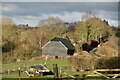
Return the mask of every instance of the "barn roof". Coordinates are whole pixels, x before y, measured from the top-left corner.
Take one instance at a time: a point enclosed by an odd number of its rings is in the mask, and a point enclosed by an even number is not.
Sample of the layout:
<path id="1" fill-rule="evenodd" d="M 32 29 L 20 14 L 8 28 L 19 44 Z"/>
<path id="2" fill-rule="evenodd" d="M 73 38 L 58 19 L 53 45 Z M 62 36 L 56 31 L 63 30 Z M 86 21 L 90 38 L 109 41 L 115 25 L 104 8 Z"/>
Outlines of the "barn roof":
<path id="1" fill-rule="evenodd" d="M 36 65 L 34 66 L 29 66 L 32 68 L 36 68 L 34 69 L 40 70 L 44 69 L 44 66 L 42 65 Z"/>
<path id="2" fill-rule="evenodd" d="M 69 49 L 74 49 L 74 47 L 71 42 L 67 39 L 58 37 L 56 37 L 50 41 L 60 41 Z"/>

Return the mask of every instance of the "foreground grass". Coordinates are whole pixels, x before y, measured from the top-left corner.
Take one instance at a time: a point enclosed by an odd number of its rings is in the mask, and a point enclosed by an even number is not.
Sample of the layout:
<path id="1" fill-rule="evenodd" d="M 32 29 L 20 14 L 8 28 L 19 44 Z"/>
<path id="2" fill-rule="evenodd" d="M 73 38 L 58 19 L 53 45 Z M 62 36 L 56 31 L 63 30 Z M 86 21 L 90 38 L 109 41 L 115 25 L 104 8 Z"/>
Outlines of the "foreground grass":
<path id="1" fill-rule="evenodd" d="M 27 79 L 34 80 L 42 78 L 41 79 L 43 78 L 48 80 L 49 79 L 55 78 L 54 77 L 54 75 L 48 75 L 41 77 L 29 77 L 24 73 L 21 74 L 21 77 L 19 77 L 17 73 L 15 74 L 9 74 L 3 75 L 3 77 L 1 78 L 5 79 L 9 79 L 7 80 L 14 78 L 15 79 L 16 78 L 21 78 L 22 80 L 25 79 L 25 80 Z M 107 78 L 100 76 L 87 76 L 89 77 L 84 77 L 84 80 L 85 78 L 85 80 L 90 79 L 94 79 L 99 80 L 97 79 L 103 80 Z M 75 79 L 75 78 L 78 79 L 83 78 L 80 76 L 75 76 L 77 77 L 73 78 L 67 75 L 63 75 L 62 78 L 65 79 L 69 79 L 67 80 L 71 79 Z M 71 73 L 74 75 L 79 74 L 77 75 L 83 74 L 85 73 Z M 17 79 L 17 80 L 18 80 L 19 79 Z"/>
<path id="2" fill-rule="evenodd" d="M 18 73 L 13 73 L 11 74 L 6 74 L 2 75 L 2 78 L 19 78 L 19 77 Z M 21 77 L 24 78 L 28 78 L 26 74 L 25 73 L 21 73 Z"/>
<path id="3" fill-rule="evenodd" d="M 19 77 L 18 73 L 14 73 L 12 74 L 6 74 L 1 77 L 4 78 L 53 78 L 55 76 L 51 75 L 47 75 L 42 77 L 28 77 L 26 73 L 21 73 L 21 76 Z"/>

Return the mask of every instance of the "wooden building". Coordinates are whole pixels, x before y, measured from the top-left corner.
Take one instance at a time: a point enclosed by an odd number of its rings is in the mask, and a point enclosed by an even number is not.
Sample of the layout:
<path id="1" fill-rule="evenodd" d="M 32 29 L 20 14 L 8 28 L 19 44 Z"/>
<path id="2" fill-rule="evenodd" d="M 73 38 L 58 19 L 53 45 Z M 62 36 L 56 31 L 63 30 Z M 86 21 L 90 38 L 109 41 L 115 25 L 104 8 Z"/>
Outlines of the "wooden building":
<path id="1" fill-rule="evenodd" d="M 69 40 L 65 38 L 56 37 L 50 41 L 43 46 L 42 49 L 42 55 L 45 56 L 60 56 L 63 57 L 61 56 L 73 55 L 75 50 L 74 46 L 72 44 Z"/>

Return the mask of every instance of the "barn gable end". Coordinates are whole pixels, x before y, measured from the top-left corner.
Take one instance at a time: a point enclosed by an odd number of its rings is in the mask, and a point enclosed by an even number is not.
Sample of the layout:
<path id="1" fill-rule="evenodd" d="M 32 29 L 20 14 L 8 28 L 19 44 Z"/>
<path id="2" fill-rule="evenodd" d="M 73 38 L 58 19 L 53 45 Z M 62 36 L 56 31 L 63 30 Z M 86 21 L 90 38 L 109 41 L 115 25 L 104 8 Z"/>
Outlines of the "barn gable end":
<path id="1" fill-rule="evenodd" d="M 70 42 L 70 41 L 64 38 L 57 38 L 57 37 L 53 39 L 46 44 L 42 47 L 42 55 L 45 56 L 62 56 L 73 55 L 74 53 L 74 47 Z"/>
<path id="2" fill-rule="evenodd" d="M 67 51 L 67 47 L 66 49 L 59 41 L 50 41 L 42 50 L 42 55 L 46 56 L 44 55 L 48 56 L 46 55 L 51 56 L 66 56 L 67 54 L 66 55 Z"/>

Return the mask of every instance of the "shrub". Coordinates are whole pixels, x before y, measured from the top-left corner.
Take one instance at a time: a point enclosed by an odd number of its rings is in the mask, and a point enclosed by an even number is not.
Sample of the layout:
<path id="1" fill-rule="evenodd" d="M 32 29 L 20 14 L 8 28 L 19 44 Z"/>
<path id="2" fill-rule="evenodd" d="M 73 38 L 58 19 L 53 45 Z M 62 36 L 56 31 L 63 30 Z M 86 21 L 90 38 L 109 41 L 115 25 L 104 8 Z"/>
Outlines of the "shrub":
<path id="1" fill-rule="evenodd" d="M 68 58 L 71 63 L 73 66 L 75 70 L 86 69 L 92 69 L 93 65 L 94 67 L 94 62 L 95 58 L 86 56 L 82 56 L 78 55 L 77 56 L 73 56 L 69 58 Z"/>
<path id="2" fill-rule="evenodd" d="M 119 65 L 120 59 L 120 57 L 101 57 L 103 58 L 98 58 L 100 59 L 96 60 L 95 64 L 95 68 L 98 69 L 116 69 L 120 68 L 120 63 Z"/>

